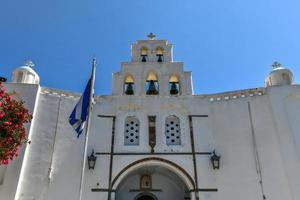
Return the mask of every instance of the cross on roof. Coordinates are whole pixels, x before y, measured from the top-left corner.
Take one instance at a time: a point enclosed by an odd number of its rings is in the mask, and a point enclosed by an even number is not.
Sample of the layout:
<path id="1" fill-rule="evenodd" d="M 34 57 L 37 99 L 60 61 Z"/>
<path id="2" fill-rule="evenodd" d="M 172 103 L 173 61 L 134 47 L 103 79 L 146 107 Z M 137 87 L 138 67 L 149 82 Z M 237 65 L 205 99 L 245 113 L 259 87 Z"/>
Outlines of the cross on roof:
<path id="1" fill-rule="evenodd" d="M 278 62 L 276 60 L 274 63 L 273 61 L 272 68 L 274 69 L 276 69 L 283 66 Z"/>
<path id="2" fill-rule="evenodd" d="M 24 64 L 26 65 L 24 66 L 27 66 L 31 68 L 35 67 L 34 66 L 34 63 L 30 60 L 26 60 Z"/>
<path id="3" fill-rule="evenodd" d="M 156 36 L 156 35 L 151 32 L 151 33 L 146 36 L 151 40 L 154 40 Z"/>

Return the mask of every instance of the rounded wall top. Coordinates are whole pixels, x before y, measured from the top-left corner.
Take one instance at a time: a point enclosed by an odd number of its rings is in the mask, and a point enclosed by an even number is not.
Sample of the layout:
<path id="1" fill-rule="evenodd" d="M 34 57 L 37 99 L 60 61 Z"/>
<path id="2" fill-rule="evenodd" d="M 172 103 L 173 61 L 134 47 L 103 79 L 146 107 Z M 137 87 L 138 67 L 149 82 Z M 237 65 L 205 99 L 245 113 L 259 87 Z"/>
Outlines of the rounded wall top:
<path id="1" fill-rule="evenodd" d="M 293 73 L 288 69 L 284 67 L 279 63 L 278 62 L 274 62 L 272 66 L 273 68 L 273 69 L 269 74 L 265 80 L 265 85 L 266 87 L 278 85 L 289 85 L 293 84 Z"/>
<path id="2" fill-rule="evenodd" d="M 39 78 L 38 74 L 31 68 L 35 65 L 31 62 L 33 61 L 26 61 L 24 66 L 22 66 L 14 70 L 12 77 L 12 82 L 14 83 L 18 83 L 35 84 L 39 84 Z"/>

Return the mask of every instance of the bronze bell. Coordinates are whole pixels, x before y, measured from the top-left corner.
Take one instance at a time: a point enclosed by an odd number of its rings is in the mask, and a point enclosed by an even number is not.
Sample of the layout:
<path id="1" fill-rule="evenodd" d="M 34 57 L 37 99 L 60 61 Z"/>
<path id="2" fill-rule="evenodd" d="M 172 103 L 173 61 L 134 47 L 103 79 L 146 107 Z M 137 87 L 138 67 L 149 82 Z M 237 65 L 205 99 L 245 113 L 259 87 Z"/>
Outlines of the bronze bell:
<path id="1" fill-rule="evenodd" d="M 140 61 L 145 62 L 147 61 L 146 57 L 148 56 L 146 55 L 141 55 L 142 59 L 142 60 Z"/>
<path id="2" fill-rule="evenodd" d="M 171 82 L 171 86 L 170 93 L 171 95 L 175 95 L 179 93 L 176 83 L 177 82 Z"/>
<path id="3" fill-rule="evenodd" d="M 133 83 L 127 83 L 127 85 L 125 93 L 127 95 L 133 95 L 134 93 L 133 87 Z"/>
<path id="4" fill-rule="evenodd" d="M 158 94 L 158 90 L 156 89 L 154 80 L 150 80 L 149 85 L 149 87 L 146 93 L 148 95 L 154 95 Z"/>
<path id="5" fill-rule="evenodd" d="M 157 62 L 163 62 L 163 55 L 159 54 L 157 54 L 158 60 L 157 58 Z"/>
<path id="6" fill-rule="evenodd" d="M 1 77 L 0 75 L 0 82 L 6 82 L 8 80 L 4 77 Z"/>

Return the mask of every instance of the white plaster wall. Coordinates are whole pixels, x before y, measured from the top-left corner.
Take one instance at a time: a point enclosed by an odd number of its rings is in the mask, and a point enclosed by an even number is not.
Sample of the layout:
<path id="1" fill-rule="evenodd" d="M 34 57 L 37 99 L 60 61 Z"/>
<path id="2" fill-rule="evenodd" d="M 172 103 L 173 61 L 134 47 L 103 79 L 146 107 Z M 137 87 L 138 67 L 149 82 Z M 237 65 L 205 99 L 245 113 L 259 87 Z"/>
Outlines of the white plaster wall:
<path id="1" fill-rule="evenodd" d="M 3 175 L 3 182 L 0 186 L 0 199 L 7 200 L 14 199 L 15 194 L 17 189 L 20 173 L 24 157 L 24 153 L 27 145 L 23 144 L 18 157 L 14 158 L 14 160 L 10 162 L 8 166 L 1 166 Z M 34 112 L 36 99 L 39 87 L 38 85 L 27 84 L 13 83 L 2 83 L 7 92 L 11 93 L 15 93 L 13 96 L 14 98 L 25 101 L 25 106 L 29 111 L 32 115 Z M 25 124 L 27 135 L 28 135 L 30 131 L 31 124 Z"/>
<path id="2" fill-rule="evenodd" d="M 281 157 L 283 164 L 284 170 L 288 185 L 291 198 L 296 199 L 300 199 L 300 193 L 299 189 L 300 185 L 300 175 L 299 171 L 300 165 L 300 161 L 298 151 L 299 148 L 298 141 L 299 130 L 295 132 L 295 127 L 299 127 L 299 116 L 295 117 L 295 111 L 290 111 L 299 108 L 299 101 L 298 97 L 300 93 L 299 90 L 299 86 L 293 85 L 295 86 L 276 86 L 268 88 L 269 97 L 270 105 L 271 112 L 273 113 L 273 122 L 276 129 Z M 294 101 L 287 105 L 285 104 L 290 101 Z"/>
<path id="3" fill-rule="evenodd" d="M 222 156 L 221 159 L 221 170 L 213 171 L 211 166 L 207 163 L 205 168 L 199 169 L 200 175 L 207 174 L 206 179 L 204 180 L 198 179 L 202 186 L 206 186 L 205 181 L 211 185 L 211 186 L 216 185 L 215 187 L 219 190 L 216 194 L 219 198 L 224 197 L 234 199 L 259 199 L 259 192 L 257 182 L 257 177 L 255 173 L 255 167 L 252 146 L 251 132 L 247 104 L 247 100 L 240 99 L 235 101 L 224 101 L 220 103 L 211 104 L 211 112 L 208 117 L 213 125 L 212 130 L 214 140 L 212 144 L 217 153 Z M 208 162 L 209 157 L 204 161 Z M 212 176 L 207 177 L 208 173 Z M 196 158 L 200 159 L 199 156 Z"/>

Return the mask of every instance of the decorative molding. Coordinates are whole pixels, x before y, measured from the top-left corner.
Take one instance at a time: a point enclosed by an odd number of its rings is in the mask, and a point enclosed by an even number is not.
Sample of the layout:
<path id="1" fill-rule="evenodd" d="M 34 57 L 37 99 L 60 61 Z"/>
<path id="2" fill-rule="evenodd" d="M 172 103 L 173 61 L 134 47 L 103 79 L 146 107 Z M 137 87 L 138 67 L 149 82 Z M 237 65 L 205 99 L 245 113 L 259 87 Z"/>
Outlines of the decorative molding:
<path id="1" fill-rule="evenodd" d="M 136 155 L 192 155 L 193 153 L 193 152 L 156 152 L 152 153 L 148 152 L 116 152 L 112 154 L 118 156 Z M 200 155 L 211 155 L 211 152 L 194 152 L 195 153 L 193 154 Z M 94 154 L 99 155 L 110 155 L 110 152 L 97 152 Z"/>
<path id="2" fill-rule="evenodd" d="M 207 95 L 207 98 L 208 96 L 210 102 L 214 102 L 227 101 L 233 100 L 241 98 L 254 97 L 261 96 L 265 94 L 265 89 L 263 88 L 256 88 L 254 89 L 242 90 L 233 92 L 223 93 L 215 94 L 211 95 Z"/>

